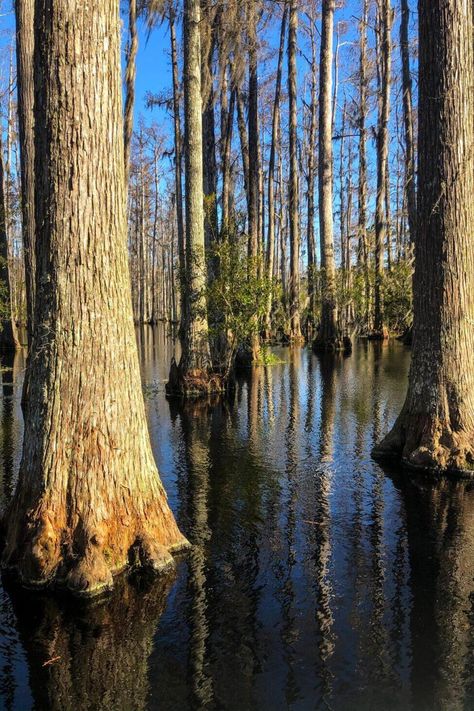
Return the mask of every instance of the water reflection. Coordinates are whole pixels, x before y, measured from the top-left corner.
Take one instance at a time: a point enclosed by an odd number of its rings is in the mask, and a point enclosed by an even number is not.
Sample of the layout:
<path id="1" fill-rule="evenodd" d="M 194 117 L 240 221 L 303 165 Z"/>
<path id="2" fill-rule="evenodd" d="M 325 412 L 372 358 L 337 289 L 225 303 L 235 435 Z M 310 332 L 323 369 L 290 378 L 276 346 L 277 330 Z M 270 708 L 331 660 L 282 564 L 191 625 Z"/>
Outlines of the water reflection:
<path id="1" fill-rule="evenodd" d="M 398 472 L 385 472 L 369 458 L 372 445 L 395 418 L 404 398 L 409 354 L 398 344 L 360 344 L 349 359 L 319 359 L 306 349 L 281 349 L 283 363 L 240 375 L 234 401 L 183 407 L 167 402 L 162 388 L 174 347 L 163 329 L 144 329 L 139 334 L 142 373 L 153 445 L 161 473 L 179 524 L 194 546 L 181 565 L 163 613 L 162 593 L 119 599 L 112 611 L 75 616 L 45 599 L 27 609 L 15 594 L 0 599 L 0 705 L 13 709 L 30 709 L 32 692 L 38 708 L 54 708 L 53 691 L 69 707 L 107 708 L 188 709 L 388 709 L 474 709 L 474 491 L 471 484 L 415 481 Z M 13 461 L 18 457 L 18 407 L 7 412 L 5 443 L 13 426 Z M 41 663 L 59 647 L 67 664 L 42 668 Z M 116 660 L 114 670 L 109 670 L 105 658 Z M 8 448 L 3 467 L 8 473 Z"/>
<path id="2" fill-rule="evenodd" d="M 25 651 L 29 670 L 29 680 L 35 708 L 56 711 L 107 709 L 121 711 L 126 708 L 140 711 L 147 708 L 150 691 L 150 681 L 148 673 L 148 661 L 156 629 L 166 603 L 167 594 L 172 583 L 172 579 L 151 580 L 142 578 L 121 579 L 110 598 L 90 604 L 59 600 L 51 596 L 36 595 L 33 600 L 30 594 L 17 590 L 10 590 L 20 639 Z"/>

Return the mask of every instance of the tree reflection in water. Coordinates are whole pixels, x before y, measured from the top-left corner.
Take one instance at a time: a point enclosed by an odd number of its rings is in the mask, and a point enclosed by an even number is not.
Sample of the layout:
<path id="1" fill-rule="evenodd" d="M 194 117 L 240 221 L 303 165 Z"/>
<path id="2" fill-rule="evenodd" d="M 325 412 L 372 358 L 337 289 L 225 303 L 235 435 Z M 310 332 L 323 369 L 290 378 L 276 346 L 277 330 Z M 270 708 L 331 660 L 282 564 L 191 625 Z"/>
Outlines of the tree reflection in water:
<path id="1" fill-rule="evenodd" d="M 179 524 L 194 546 L 182 562 L 165 604 L 169 583 L 156 582 L 142 591 L 129 582 L 108 601 L 86 612 L 74 603 L 16 592 L 0 598 L 0 706 L 16 711 L 29 709 L 30 690 L 38 709 L 207 709 L 246 710 L 313 709 L 406 711 L 458 711 L 474 709 L 474 488 L 468 483 L 414 479 L 401 472 L 384 471 L 370 459 L 371 447 L 397 415 L 404 397 L 409 354 L 400 344 L 358 344 L 350 358 L 318 358 L 308 349 L 290 348 L 279 351 L 284 363 L 240 374 L 234 401 L 192 405 L 166 401 L 163 390 L 173 346 L 163 330 L 143 328 L 139 335 L 150 430 L 160 471 Z M 8 377 L 4 380 L 2 473 L 4 502 L 14 480 L 21 432 L 17 387 L 12 409 L 8 406 Z M 47 667 L 41 666 L 55 655 L 61 658 Z"/>

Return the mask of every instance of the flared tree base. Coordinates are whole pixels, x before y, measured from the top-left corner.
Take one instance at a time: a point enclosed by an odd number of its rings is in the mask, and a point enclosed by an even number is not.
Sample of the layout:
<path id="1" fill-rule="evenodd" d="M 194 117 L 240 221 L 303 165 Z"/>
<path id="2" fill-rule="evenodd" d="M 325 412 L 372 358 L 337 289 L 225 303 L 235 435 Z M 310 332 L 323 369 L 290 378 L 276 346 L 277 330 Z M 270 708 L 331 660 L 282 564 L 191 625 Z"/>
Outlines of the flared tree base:
<path id="1" fill-rule="evenodd" d="M 7 515 L 4 523 L 5 541 L 1 567 L 15 576 L 24 587 L 39 589 L 50 588 L 64 589 L 79 597 L 94 597 L 109 591 L 114 587 L 114 577 L 123 572 L 139 568 L 155 574 L 169 573 L 175 566 L 173 555 L 189 548 L 190 544 L 178 529 L 167 504 L 164 500 L 157 503 L 147 505 L 138 519 L 130 515 L 131 505 L 116 509 L 115 517 L 86 524 L 79 520 L 75 527 L 67 528 L 62 525 L 52 508 L 41 512 L 41 503 L 35 508 L 22 513 L 15 505 Z"/>
<path id="2" fill-rule="evenodd" d="M 166 394 L 170 397 L 174 397 L 194 399 L 205 398 L 213 394 L 223 393 L 227 391 L 229 380 L 219 373 L 213 372 L 203 369 L 195 369 L 184 372 L 173 358 L 170 369 L 169 379 L 166 385 Z"/>
<path id="3" fill-rule="evenodd" d="M 474 474 L 474 432 L 470 433 L 463 431 L 453 431 L 447 423 L 433 417 L 406 414 L 402 412 L 391 431 L 372 451 L 372 455 L 375 460 L 388 463 L 402 463 L 406 468 L 431 474 L 442 474 L 472 478 Z"/>
<path id="4" fill-rule="evenodd" d="M 352 352 L 352 340 L 347 336 L 324 337 L 318 334 L 318 335 L 313 342 L 312 346 L 313 352 L 319 354 L 342 353 L 349 356 Z"/>

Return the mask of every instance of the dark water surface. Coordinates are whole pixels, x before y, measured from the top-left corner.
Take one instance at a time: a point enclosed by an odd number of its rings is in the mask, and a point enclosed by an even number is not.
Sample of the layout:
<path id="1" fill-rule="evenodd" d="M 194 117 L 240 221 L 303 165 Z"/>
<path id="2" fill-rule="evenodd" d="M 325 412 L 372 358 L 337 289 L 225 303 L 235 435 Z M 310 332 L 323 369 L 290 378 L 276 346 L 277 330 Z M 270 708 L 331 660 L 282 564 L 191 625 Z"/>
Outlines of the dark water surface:
<path id="1" fill-rule="evenodd" d="M 320 360 L 305 348 L 279 351 L 284 364 L 258 369 L 239 381 L 234 404 L 182 409 L 167 402 L 163 392 L 173 346 L 161 329 L 141 331 L 140 353 L 151 435 L 160 471 L 180 525 L 195 547 L 180 564 L 176 579 L 167 581 L 122 580 L 109 601 L 90 606 L 37 594 L 0 589 L 0 707 L 5 709 L 118 710 L 254 709 L 417 710 L 474 709 L 474 491 L 470 485 L 414 481 L 399 472 L 385 472 L 370 459 L 371 446 L 390 425 L 402 404 L 410 355 L 399 343 L 358 345 L 349 359 Z M 22 431 L 19 397 L 23 363 L 17 358 L 14 371 L 4 372 L 1 423 L 1 487 L 4 500 L 11 494 L 19 459 Z"/>

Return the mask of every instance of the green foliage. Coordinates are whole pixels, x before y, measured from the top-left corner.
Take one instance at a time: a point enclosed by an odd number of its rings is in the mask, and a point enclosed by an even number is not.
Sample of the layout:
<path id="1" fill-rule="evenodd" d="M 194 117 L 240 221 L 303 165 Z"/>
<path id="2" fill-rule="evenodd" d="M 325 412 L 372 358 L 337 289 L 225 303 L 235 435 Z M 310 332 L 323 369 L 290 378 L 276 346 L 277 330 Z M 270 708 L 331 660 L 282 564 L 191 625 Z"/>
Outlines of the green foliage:
<path id="1" fill-rule="evenodd" d="M 270 366 L 285 363 L 282 359 L 275 355 L 267 345 L 262 345 L 260 349 L 259 359 L 257 365 Z"/>
<path id="2" fill-rule="evenodd" d="M 208 286 L 207 301 L 211 336 L 219 345 L 219 349 L 222 353 L 222 366 L 228 368 L 238 346 L 250 340 L 252 336 L 260 330 L 271 286 L 269 280 L 260 274 L 259 261 L 248 257 L 246 237 L 238 240 L 227 240 L 216 244 L 209 257 L 217 267 L 215 276 Z"/>
<path id="3" fill-rule="evenodd" d="M 385 272 L 383 285 L 384 293 L 384 317 L 389 330 L 393 332 L 402 333 L 406 328 L 411 326 L 413 317 L 412 308 L 412 271 L 413 269 L 411 260 L 403 260 L 392 266 L 391 270 Z"/>

